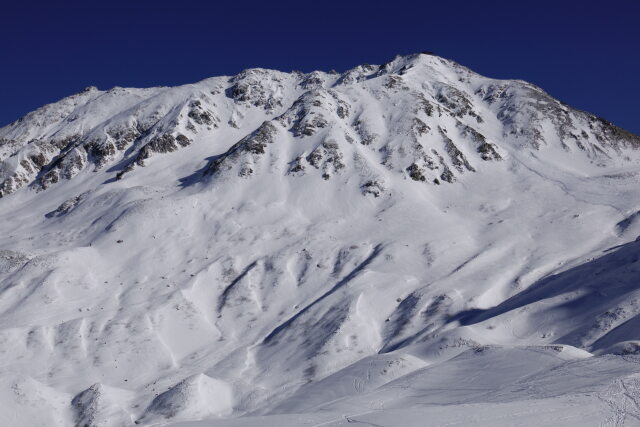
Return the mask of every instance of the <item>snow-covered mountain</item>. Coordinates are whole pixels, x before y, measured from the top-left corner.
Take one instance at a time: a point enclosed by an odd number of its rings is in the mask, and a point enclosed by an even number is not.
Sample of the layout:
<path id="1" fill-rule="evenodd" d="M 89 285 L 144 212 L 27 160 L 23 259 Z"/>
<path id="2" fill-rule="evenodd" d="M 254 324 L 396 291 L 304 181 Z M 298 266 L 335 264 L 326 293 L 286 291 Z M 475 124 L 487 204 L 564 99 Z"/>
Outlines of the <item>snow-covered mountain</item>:
<path id="1" fill-rule="evenodd" d="M 592 114 L 570 108 L 528 82 L 485 78 L 454 62 L 428 53 L 399 57 L 381 66 L 363 65 L 343 73 L 287 73 L 259 68 L 174 88 L 87 90 L 35 111 L 0 130 L 0 421 L 5 425 L 141 425 L 207 420 L 193 425 L 338 425 L 358 422 L 379 425 L 470 424 L 554 423 L 563 416 L 563 425 L 636 422 L 639 418 L 640 287 L 638 283 L 640 251 L 640 138 Z"/>

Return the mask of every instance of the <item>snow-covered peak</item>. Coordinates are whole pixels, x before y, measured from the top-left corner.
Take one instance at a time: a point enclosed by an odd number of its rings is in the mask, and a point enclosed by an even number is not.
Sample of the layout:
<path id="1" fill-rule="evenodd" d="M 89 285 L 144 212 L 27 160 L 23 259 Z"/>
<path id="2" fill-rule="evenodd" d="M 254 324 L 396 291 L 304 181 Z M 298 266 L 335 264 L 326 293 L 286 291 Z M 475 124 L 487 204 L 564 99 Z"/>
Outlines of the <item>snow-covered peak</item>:
<path id="1" fill-rule="evenodd" d="M 558 147 L 564 152 L 559 155 L 605 166 L 613 159 L 628 158 L 621 152 L 638 146 L 638 138 L 601 119 L 565 106 L 534 86 L 520 81 L 503 81 L 484 78 L 450 60 L 424 53 L 397 57 L 383 65 L 360 65 L 339 75 L 320 72 L 287 73 L 259 68 L 248 69 L 235 76 L 206 79 L 199 83 L 171 88 L 130 89 L 117 87 L 107 91 L 90 88 L 34 112 L 0 130 L 0 194 L 7 195 L 22 187 L 46 188 L 62 179 L 72 178 L 86 168 L 101 170 L 108 166 L 112 176 L 120 179 L 155 153 L 171 152 L 202 138 L 217 140 L 216 135 L 231 131 L 238 140 L 252 132 L 265 120 L 279 120 L 296 115 L 296 122 L 287 128 L 297 137 L 305 137 L 299 130 L 303 124 L 308 134 L 314 126 L 327 127 L 338 154 L 353 150 L 353 140 L 382 154 L 369 161 L 389 166 L 394 162 L 396 170 L 428 182 L 454 181 L 458 172 L 475 169 L 473 157 L 488 160 L 484 152 L 506 153 L 513 149 L 539 149 L 545 145 L 556 159 Z M 300 106 L 318 89 L 329 90 L 326 102 L 318 98 L 301 110 Z M 337 121 L 324 118 L 336 113 Z M 309 156 L 313 148 L 297 155 Z M 313 141 L 316 146 L 327 141 Z M 491 154 L 492 160 L 503 156 Z M 291 163 L 296 159 L 280 159 Z M 324 113 L 312 109 L 324 109 Z"/>
<path id="2" fill-rule="evenodd" d="M 11 413 L 10 425 L 146 425 L 232 416 L 267 415 L 246 424 L 353 423 L 362 418 L 378 425 L 425 424 L 423 419 L 468 422 L 469 413 L 514 425 L 535 403 L 548 418 L 567 407 L 580 420 L 606 420 L 613 408 L 630 408 L 638 366 L 629 354 L 638 353 L 640 308 L 636 273 L 640 228 L 640 139 L 605 120 L 563 104 L 528 82 L 485 78 L 452 61 L 429 54 L 400 56 L 383 65 L 360 65 L 344 72 L 288 73 L 257 68 L 177 87 L 89 89 L 42 108 L 0 130 L 0 367 L 0 417 Z M 595 415 L 575 413 L 575 400 L 603 409 Z"/>

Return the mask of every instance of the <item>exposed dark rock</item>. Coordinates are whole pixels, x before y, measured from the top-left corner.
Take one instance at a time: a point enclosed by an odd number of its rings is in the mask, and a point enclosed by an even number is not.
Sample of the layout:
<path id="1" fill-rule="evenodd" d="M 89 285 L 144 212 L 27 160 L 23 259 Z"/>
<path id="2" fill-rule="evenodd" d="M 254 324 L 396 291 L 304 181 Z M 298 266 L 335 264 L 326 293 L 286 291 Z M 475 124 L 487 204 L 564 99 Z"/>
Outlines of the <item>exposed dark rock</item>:
<path id="1" fill-rule="evenodd" d="M 96 169 L 100 169 L 102 167 L 110 160 L 114 157 L 117 151 L 117 147 L 112 143 L 108 141 L 95 141 L 93 142 L 89 142 L 85 147 L 88 151 L 91 157 L 92 162 L 96 164 Z"/>
<path id="2" fill-rule="evenodd" d="M 213 175 L 224 169 L 230 169 L 240 158 L 246 154 L 257 156 L 264 154 L 267 144 L 273 143 L 273 138 L 277 131 L 276 127 L 270 122 L 263 122 L 263 124 L 255 131 L 235 144 L 226 152 L 210 162 L 205 170 L 204 175 Z M 239 173 L 243 176 L 247 176 L 253 173 L 253 169 L 245 167 Z"/>
<path id="3" fill-rule="evenodd" d="M 77 426 L 87 427 L 91 427 L 96 425 L 101 399 L 103 394 L 103 390 L 100 384 L 94 384 L 94 385 L 75 396 L 71 401 L 71 405 L 75 413 L 76 423 Z"/>
<path id="4" fill-rule="evenodd" d="M 176 141 L 181 147 L 185 147 L 189 145 L 190 145 L 191 141 L 189 138 L 182 134 L 178 134 L 176 137 Z"/>
<path id="5" fill-rule="evenodd" d="M 361 188 L 363 195 L 371 195 L 376 198 L 380 197 L 385 191 L 385 189 L 378 181 L 374 180 L 369 180 L 364 183 Z"/>
<path id="6" fill-rule="evenodd" d="M 367 64 L 356 67 L 343 73 L 336 83 L 335 86 L 350 84 L 360 82 L 365 80 L 371 76 L 377 71 L 377 67 Z"/>
<path id="7" fill-rule="evenodd" d="M 487 161 L 490 160 L 502 160 L 502 157 L 497 153 L 495 145 L 487 142 L 480 144 L 477 148 L 477 152 L 480 153 L 482 159 Z"/>
<path id="8" fill-rule="evenodd" d="M 254 69 L 250 69 L 242 72 L 231 80 L 233 84 L 226 92 L 227 96 L 239 103 L 246 103 L 257 107 L 261 107 L 268 111 L 271 111 L 278 107 L 282 107 L 282 101 L 281 96 L 264 86 L 266 81 L 272 81 L 279 83 L 277 78 L 264 70 Z"/>
<path id="9" fill-rule="evenodd" d="M 447 182 L 452 183 L 455 181 L 455 177 L 449 168 L 446 165 L 442 168 L 444 169 L 440 176 L 440 179 Z"/>
<path id="10" fill-rule="evenodd" d="M 317 169 L 323 169 L 323 179 L 329 179 L 332 172 L 337 173 L 346 166 L 342 161 L 343 157 L 338 145 L 335 141 L 327 140 L 315 148 L 306 158 L 308 163 Z"/>
<path id="11" fill-rule="evenodd" d="M 463 172 L 463 165 L 468 171 L 475 172 L 475 169 L 470 165 L 468 161 L 464 155 L 457 147 L 453 142 L 446 134 L 446 130 L 439 126 L 438 128 L 441 135 L 443 139 L 446 151 L 450 158 L 453 165 L 459 172 Z"/>
<path id="12" fill-rule="evenodd" d="M 429 132 L 430 131 L 430 127 L 423 122 L 423 121 L 418 118 L 414 118 L 413 122 L 413 126 L 412 128 L 417 137 L 419 137 Z"/>
<path id="13" fill-rule="evenodd" d="M 320 73 L 316 72 L 312 72 L 306 76 L 300 84 L 301 87 L 307 90 L 322 88 L 324 83 Z"/>
<path id="14" fill-rule="evenodd" d="M 166 133 L 154 137 L 140 149 L 136 158 L 135 163 L 140 166 L 144 166 L 144 160 L 148 159 L 154 153 L 167 153 L 175 151 L 182 147 L 188 146 L 192 141 L 181 133 L 174 137 L 173 135 Z"/>
<path id="15" fill-rule="evenodd" d="M 462 137 L 470 137 L 472 141 L 476 142 L 476 151 L 480 154 L 482 159 L 487 161 L 492 160 L 502 160 L 502 158 L 498 152 L 495 144 L 489 143 L 483 135 L 474 129 L 459 122 L 458 121 L 457 126 L 461 131 Z"/>
<path id="16" fill-rule="evenodd" d="M 302 163 L 302 159 L 301 157 L 297 157 L 294 161 L 290 162 L 290 167 L 287 173 L 289 174 L 296 175 L 300 175 L 304 174 L 305 168 L 303 164 Z"/>
<path id="17" fill-rule="evenodd" d="M 294 127 L 294 135 L 298 136 L 303 135 L 307 136 L 311 136 L 315 133 L 318 128 L 322 128 L 326 127 L 328 123 L 322 116 L 318 115 L 309 120 L 301 121 L 299 126 Z"/>
<path id="18" fill-rule="evenodd" d="M 25 171 L 30 175 L 35 173 L 36 172 L 34 168 L 32 166 L 33 163 L 30 161 L 26 159 L 23 159 L 20 163 L 20 164 Z"/>
<path id="19" fill-rule="evenodd" d="M 406 169 L 409 174 L 410 178 L 416 181 L 426 181 L 426 177 L 424 176 L 423 171 L 416 163 L 413 163 Z"/>
<path id="20" fill-rule="evenodd" d="M 316 168 L 319 168 L 320 163 L 322 159 L 322 154 L 320 150 L 314 150 L 313 152 L 309 154 L 306 158 L 307 162 Z"/>
<path id="21" fill-rule="evenodd" d="M 209 126 L 218 127 L 217 123 L 219 120 L 214 116 L 213 112 L 206 110 L 202 107 L 202 103 L 198 100 L 194 100 L 189 104 L 189 108 L 188 117 L 196 123 L 200 125 L 204 125 Z"/>
<path id="22" fill-rule="evenodd" d="M 38 152 L 38 153 L 30 155 L 29 158 L 36 167 L 40 170 L 45 166 L 47 162 L 47 158 L 40 152 Z"/>
<path id="23" fill-rule="evenodd" d="M 439 84 L 439 90 L 436 96 L 436 100 L 456 117 L 460 118 L 468 115 L 476 118 L 478 117 L 477 113 L 473 110 L 473 106 L 469 98 L 461 91 L 447 84 Z"/>
<path id="24" fill-rule="evenodd" d="M 119 171 L 116 175 L 116 180 L 121 180 L 124 175 L 132 171 L 135 167 L 136 162 L 131 162 L 133 163 L 129 163 L 123 170 Z"/>
<path id="25" fill-rule="evenodd" d="M 359 119 L 354 123 L 354 127 L 357 133 L 360 138 L 361 145 L 369 145 L 373 143 L 378 140 L 379 136 L 375 133 L 371 131 L 368 124 L 364 121 Z"/>
<path id="26" fill-rule="evenodd" d="M 404 83 L 401 77 L 399 76 L 393 75 L 389 75 L 391 76 L 388 76 L 385 83 L 385 87 L 388 89 L 400 89 L 409 90 L 409 88 L 402 84 Z"/>
<path id="27" fill-rule="evenodd" d="M 336 95 L 321 89 L 307 92 L 295 101 L 290 109 L 281 116 L 277 118 L 278 122 L 285 127 L 289 127 L 294 136 L 298 137 L 303 136 L 311 136 L 317 133 L 320 129 L 325 128 L 329 125 L 329 121 L 325 117 L 325 112 L 329 114 L 333 112 L 333 104 L 337 103 L 336 114 L 346 116 L 348 113 L 348 105 L 338 99 Z"/>
<path id="28" fill-rule="evenodd" d="M 56 217 L 68 214 L 70 212 L 74 209 L 88 196 L 89 192 L 86 192 L 65 201 L 53 211 L 50 212 L 45 215 L 48 218 Z"/>
<path id="29" fill-rule="evenodd" d="M 37 187 L 40 189 L 46 189 L 52 184 L 56 183 L 61 179 L 70 179 L 84 169 L 88 162 L 87 157 L 87 153 L 81 148 L 74 148 L 56 161 L 38 181 Z"/>
<path id="30" fill-rule="evenodd" d="M 593 129 L 597 129 L 596 138 L 602 141 L 613 145 L 626 147 L 636 149 L 640 148 L 640 136 L 631 133 L 613 124 L 605 119 L 591 115 L 589 115 L 590 123 L 590 127 Z"/>
<path id="31" fill-rule="evenodd" d="M 340 119 L 345 119 L 350 115 L 351 107 L 346 101 L 342 100 L 336 92 L 332 90 L 329 90 L 328 93 L 333 97 L 334 101 L 338 104 L 336 108 L 336 113 Z"/>
<path id="32" fill-rule="evenodd" d="M 25 185 L 30 181 L 20 176 L 14 175 L 4 180 L 0 185 L 0 198 L 1 198 L 16 191 L 20 188 Z"/>
<path id="33" fill-rule="evenodd" d="M 168 133 L 156 135 L 139 150 L 135 158 L 123 169 L 116 174 L 116 180 L 122 179 L 124 175 L 132 171 L 137 166 L 145 167 L 145 160 L 151 157 L 155 153 L 167 153 L 175 151 L 182 147 L 186 147 L 192 142 L 189 138 L 182 134 L 178 134 L 174 136 Z"/>
<path id="34" fill-rule="evenodd" d="M 429 118 L 433 115 L 434 107 L 432 103 L 428 101 L 422 93 L 417 93 L 416 96 L 417 100 L 416 101 L 416 107 L 414 113 L 424 112 Z"/>
<path id="35" fill-rule="evenodd" d="M 122 151 L 123 150 L 135 142 L 141 135 L 140 130 L 133 128 L 111 128 L 107 130 L 107 134 L 115 141 L 115 146 L 118 151 Z"/>

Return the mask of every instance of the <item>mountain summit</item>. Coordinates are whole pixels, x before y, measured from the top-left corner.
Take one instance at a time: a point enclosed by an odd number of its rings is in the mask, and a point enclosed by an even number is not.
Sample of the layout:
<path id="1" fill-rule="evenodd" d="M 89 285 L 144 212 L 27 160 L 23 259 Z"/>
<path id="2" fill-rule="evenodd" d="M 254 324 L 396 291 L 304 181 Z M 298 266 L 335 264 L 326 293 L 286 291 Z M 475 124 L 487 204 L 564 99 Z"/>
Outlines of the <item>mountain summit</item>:
<path id="1" fill-rule="evenodd" d="M 287 73 L 259 68 L 178 87 L 88 89 L 39 109 L 0 130 L 0 420 L 9 425 L 66 425 L 111 426 L 209 420 L 212 425 L 228 425 L 224 418 L 244 416 L 238 423 L 276 425 L 371 423 L 378 425 L 423 425 L 427 416 L 436 423 L 535 424 L 564 417 L 577 423 L 638 418 L 640 289 L 638 279 L 640 219 L 640 138 L 595 115 L 569 107 L 528 82 L 485 78 L 454 62 L 428 53 L 397 57 L 384 65 L 362 65 L 342 73 Z"/>

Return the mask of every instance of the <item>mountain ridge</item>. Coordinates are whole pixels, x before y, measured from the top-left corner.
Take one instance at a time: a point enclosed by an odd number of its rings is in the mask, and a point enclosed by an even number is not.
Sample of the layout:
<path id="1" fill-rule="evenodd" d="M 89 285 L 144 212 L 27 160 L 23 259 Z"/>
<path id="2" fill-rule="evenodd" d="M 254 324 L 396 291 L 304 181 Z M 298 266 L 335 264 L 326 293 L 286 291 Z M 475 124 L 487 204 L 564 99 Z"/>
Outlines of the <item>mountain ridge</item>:
<path id="1" fill-rule="evenodd" d="M 219 116 L 227 111 L 216 112 L 217 103 L 210 97 L 223 94 L 230 113 L 226 126 L 237 127 L 237 114 L 247 114 L 243 107 L 252 106 L 265 110 L 264 119 L 276 120 L 296 136 L 310 136 L 324 126 L 334 127 L 347 120 L 344 138 L 349 142 L 358 139 L 364 146 L 383 136 L 366 127 L 372 122 L 379 121 L 379 117 L 373 117 L 368 121 L 346 117 L 350 105 L 348 99 L 340 99 L 339 88 L 368 80 L 385 78 L 384 90 L 374 91 L 374 96 L 393 96 L 392 91 L 411 91 L 414 99 L 402 100 L 414 105 L 412 129 L 409 136 L 414 139 L 416 148 L 421 135 L 436 131 L 423 120 L 434 114 L 434 107 L 439 117 L 444 113 L 454 119 L 463 136 L 476 142 L 484 160 L 500 158 L 495 143 L 487 142 L 480 125 L 485 120 L 475 111 L 483 106 L 472 106 L 473 97 L 481 96 L 481 102 L 492 104 L 505 97 L 515 98 L 515 102 L 498 105 L 497 117 L 508 133 L 531 132 L 524 138 L 537 149 L 544 138 L 539 128 L 530 123 L 542 109 L 558 131 L 569 135 L 580 151 L 600 151 L 605 157 L 609 148 L 617 149 L 640 145 L 640 138 L 588 113 L 572 110 L 531 84 L 516 80 L 500 81 L 485 78 L 472 95 L 466 89 L 463 93 L 450 84 L 453 76 L 462 82 L 480 78 L 477 74 L 451 61 L 430 55 L 416 54 L 395 59 L 381 66 L 365 65 L 334 75 L 315 71 L 307 74 L 287 73 L 258 68 L 248 69 L 235 76 L 204 79 L 199 83 L 170 88 L 129 89 L 117 87 L 104 92 L 91 87 L 33 112 L 0 130 L 3 149 L 0 195 L 6 195 L 25 185 L 44 189 L 62 179 L 69 179 L 91 164 L 96 171 L 119 160 L 126 163 L 115 176 L 119 179 L 154 154 L 171 152 L 189 145 L 199 131 L 212 133 L 223 124 Z M 437 130 L 444 140 L 450 163 L 432 150 L 414 155 L 417 161 L 405 166 L 411 177 L 425 181 L 425 170 L 442 168 L 439 176 L 429 179 L 450 182 L 455 180 L 453 170 L 471 169 L 466 157 L 446 134 L 448 128 L 437 125 Z M 403 76 L 413 68 L 423 66 L 421 78 L 431 78 L 434 82 L 430 92 L 413 89 L 402 83 Z M 571 114 L 588 123 L 589 132 L 583 129 L 575 133 Z M 87 114 L 91 122 L 79 126 L 73 123 Z M 324 115 L 331 116 L 334 109 L 339 119 L 327 124 Z M 279 92 L 286 89 L 294 92 L 286 102 Z M 535 110 L 518 98 L 536 100 Z M 462 123 L 460 119 L 467 116 L 478 123 Z M 566 136 L 561 134 L 561 145 L 568 150 Z M 307 155 L 316 158 L 323 155 L 319 152 Z M 526 97 L 511 92 L 524 90 Z M 524 123 L 517 122 L 522 112 Z M 270 80 L 270 88 L 262 79 Z M 387 144 L 378 150 L 389 148 Z"/>

